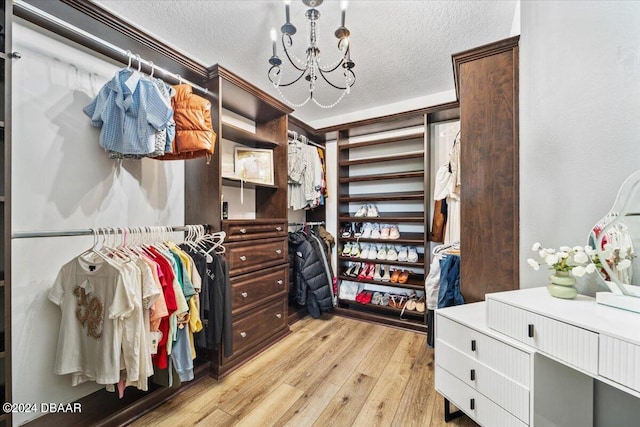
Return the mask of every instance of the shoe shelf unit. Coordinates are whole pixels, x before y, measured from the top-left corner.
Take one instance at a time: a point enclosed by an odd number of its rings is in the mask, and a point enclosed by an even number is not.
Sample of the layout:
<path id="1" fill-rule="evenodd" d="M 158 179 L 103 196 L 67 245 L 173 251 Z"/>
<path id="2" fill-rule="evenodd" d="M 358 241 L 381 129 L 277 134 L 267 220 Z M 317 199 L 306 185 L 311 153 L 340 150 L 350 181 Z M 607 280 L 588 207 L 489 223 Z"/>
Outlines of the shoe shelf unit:
<path id="1" fill-rule="evenodd" d="M 351 286 L 356 282 L 359 291 L 369 291 L 408 296 L 414 292 L 418 298 L 424 295 L 424 282 L 431 261 L 428 236 L 431 218 L 431 181 L 436 170 L 432 167 L 429 129 L 433 122 L 457 118 L 459 114 L 457 103 L 452 103 L 430 109 L 352 123 L 338 130 L 337 146 L 338 184 L 338 223 L 341 230 L 338 234 L 337 276 L 340 282 L 338 288 L 344 283 Z M 427 332 L 427 313 L 414 310 L 404 310 L 400 307 L 359 302 L 352 299 L 339 297 L 339 305 L 335 310 L 340 314 L 365 320 L 423 332 Z M 347 245 L 358 245 L 359 249 L 374 248 L 412 248 L 419 254 L 414 262 L 380 259 L 361 258 L 342 253 Z M 412 272 L 404 284 L 372 277 L 358 278 L 358 268 L 353 267 L 354 263 L 374 264 L 386 269 Z M 386 226 L 398 227 L 399 238 L 376 238 L 366 233 L 342 233 L 342 225 L 359 224 L 363 227 L 368 223 L 381 230 Z M 372 217 L 361 210 L 362 205 L 376 206 Z"/>

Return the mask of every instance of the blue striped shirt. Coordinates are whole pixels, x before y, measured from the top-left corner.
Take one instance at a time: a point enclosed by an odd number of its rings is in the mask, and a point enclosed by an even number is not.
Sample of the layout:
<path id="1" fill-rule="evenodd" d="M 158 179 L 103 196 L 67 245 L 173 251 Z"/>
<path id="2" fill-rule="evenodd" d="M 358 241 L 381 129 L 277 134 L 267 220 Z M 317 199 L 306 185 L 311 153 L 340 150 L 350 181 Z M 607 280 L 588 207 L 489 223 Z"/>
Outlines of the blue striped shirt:
<path id="1" fill-rule="evenodd" d="M 134 70 L 123 68 L 116 73 L 115 77 L 103 86 L 98 94 L 90 104 L 85 107 L 83 111 L 91 118 L 91 125 L 102 128 L 100 134 L 100 145 L 106 150 L 115 151 L 125 154 L 147 154 L 153 152 L 155 148 L 155 131 L 165 129 L 173 114 L 171 107 L 162 96 L 154 83 Z"/>

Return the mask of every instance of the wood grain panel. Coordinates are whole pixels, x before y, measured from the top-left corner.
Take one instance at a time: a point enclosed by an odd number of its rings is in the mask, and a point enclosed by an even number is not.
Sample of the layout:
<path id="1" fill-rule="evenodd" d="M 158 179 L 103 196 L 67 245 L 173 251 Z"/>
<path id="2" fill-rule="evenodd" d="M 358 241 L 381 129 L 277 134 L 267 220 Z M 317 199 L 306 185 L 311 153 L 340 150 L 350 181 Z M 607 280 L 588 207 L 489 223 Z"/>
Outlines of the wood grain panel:
<path id="1" fill-rule="evenodd" d="M 466 302 L 482 301 L 487 293 L 519 288 L 519 189 L 518 111 L 517 74 L 518 51 L 516 46 L 509 49 L 496 52 L 490 50 L 487 57 L 477 52 L 470 57 L 464 57 L 459 60 L 459 84 L 461 120 L 461 240 L 462 258 L 460 278 L 461 290 Z"/>

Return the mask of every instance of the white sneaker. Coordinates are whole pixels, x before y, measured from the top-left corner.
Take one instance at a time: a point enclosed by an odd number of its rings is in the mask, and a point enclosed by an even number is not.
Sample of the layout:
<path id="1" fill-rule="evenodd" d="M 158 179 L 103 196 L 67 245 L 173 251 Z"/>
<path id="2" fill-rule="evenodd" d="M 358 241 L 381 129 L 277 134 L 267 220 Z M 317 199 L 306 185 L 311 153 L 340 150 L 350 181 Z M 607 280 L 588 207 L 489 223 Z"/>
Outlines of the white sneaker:
<path id="1" fill-rule="evenodd" d="M 379 239 L 381 235 L 380 231 L 380 227 L 379 224 L 375 223 L 376 224 L 372 224 L 371 238 L 374 239 Z"/>
<path id="2" fill-rule="evenodd" d="M 369 207 L 365 204 L 366 205 L 362 205 L 354 215 L 354 217 L 363 217 L 368 216 L 368 209 Z"/>
<path id="3" fill-rule="evenodd" d="M 389 246 L 387 252 L 387 260 L 390 261 L 396 261 L 398 258 L 398 254 L 394 246 Z"/>
<path id="4" fill-rule="evenodd" d="M 409 262 L 414 263 L 418 261 L 418 257 L 417 248 L 415 247 L 409 247 L 408 251 L 407 260 Z"/>
<path id="5" fill-rule="evenodd" d="M 406 262 L 408 257 L 408 251 L 407 247 L 403 246 L 402 246 L 399 251 L 398 253 L 397 260 L 401 262 Z"/>
<path id="6" fill-rule="evenodd" d="M 368 257 L 369 260 L 376 260 L 377 258 L 377 250 L 375 245 L 373 244 L 371 244 L 369 248 Z"/>
<path id="7" fill-rule="evenodd" d="M 367 245 L 363 244 L 362 247 L 360 254 L 360 258 L 363 259 L 367 259 L 370 247 L 370 245 Z"/>
<path id="8" fill-rule="evenodd" d="M 386 260 L 387 258 L 387 256 L 386 247 L 383 245 L 379 247 L 377 254 L 377 259 L 380 260 Z"/>
<path id="9" fill-rule="evenodd" d="M 377 207 L 374 205 L 370 205 L 367 210 L 366 215 L 368 217 L 379 217 L 379 213 Z"/>
<path id="10" fill-rule="evenodd" d="M 381 265 L 376 264 L 374 268 L 375 268 L 374 280 L 378 281 L 382 281 L 382 278 L 381 271 L 383 268 L 383 266 Z"/>
<path id="11" fill-rule="evenodd" d="M 361 237 L 366 239 L 371 238 L 371 236 L 373 228 L 373 224 L 369 223 L 365 223 L 363 227 Z"/>

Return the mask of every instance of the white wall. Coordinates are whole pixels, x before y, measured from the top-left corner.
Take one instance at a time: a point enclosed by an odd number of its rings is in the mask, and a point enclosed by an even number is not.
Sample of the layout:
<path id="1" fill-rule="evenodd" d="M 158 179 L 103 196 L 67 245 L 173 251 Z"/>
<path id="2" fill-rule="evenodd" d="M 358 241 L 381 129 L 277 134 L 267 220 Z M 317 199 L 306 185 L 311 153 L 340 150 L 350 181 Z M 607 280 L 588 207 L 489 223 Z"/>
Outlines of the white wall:
<path id="1" fill-rule="evenodd" d="M 13 82 L 12 195 L 13 199 L 12 222 L 13 231 L 84 229 L 101 226 L 174 225 L 184 224 L 184 161 L 163 162 L 151 160 L 117 162 L 107 159 L 106 153 L 98 146 L 99 129 L 91 127 L 82 109 L 119 67 L 88 53 L 55 40 L 36 31 L 21 20 L 13 25 L 14 49 L 22 54 L 22 59 L 14 62 Z M 95 390 L 95 384 L 71 387 L 69 378 L 52 374 L 60 318 L 59 309 L 47 300 L 47 294 L 61 266 L 91 246 L 92 237 L 56 237 L 58 238 L 14 239 L 12 243 L 12 352 L 13 402 L 65 402 L 77 399 Z M 39 414 L 14 414 L 14 423 L 18 425 Z"/>
<path id="2" fill-rule="evenodd" d="M 612 1 L 574 2 L 525 1 L 521 3 L 520 75 L 520 213 L 521 287 L 543 286 L 547 276 L 542 272 L 535 272 L 526 264 L 533 242 L 540 241 L 546 246 L 586 244 L 588 231 L 611 207 L 619 187 L 625 178 L 640 167 L 640 2 Z"/>

